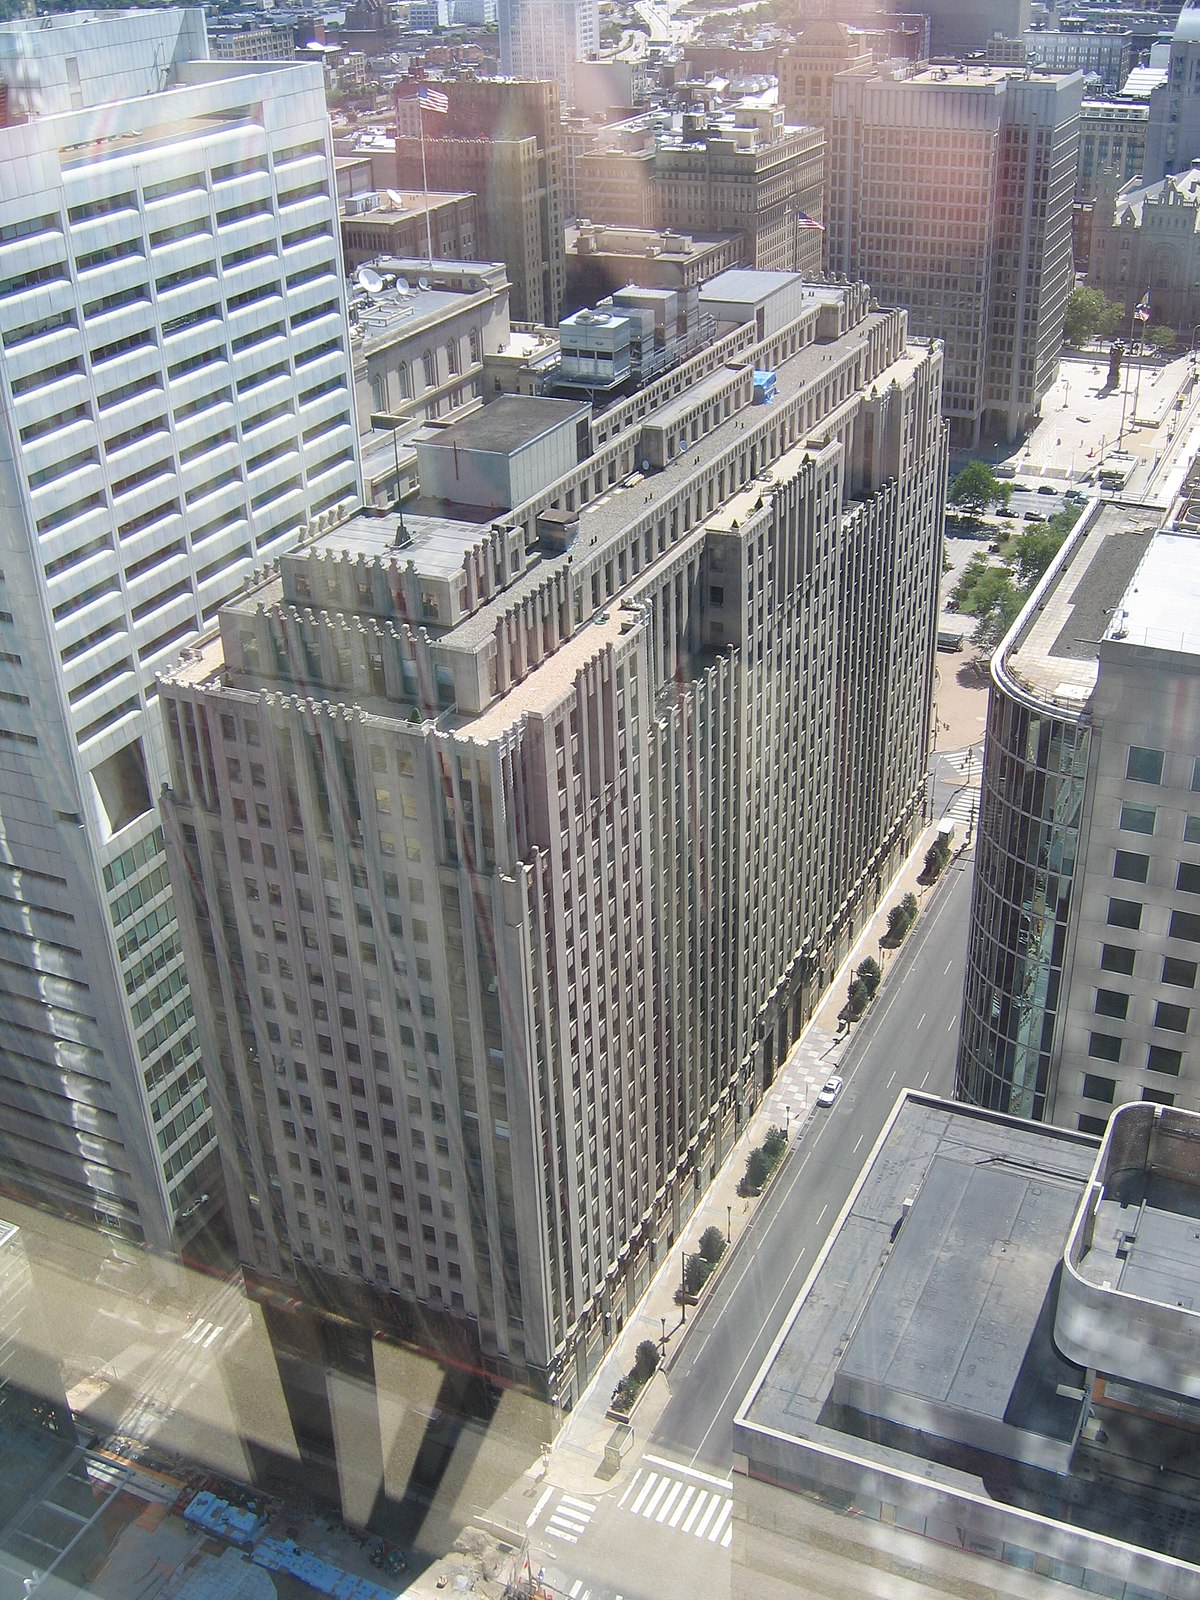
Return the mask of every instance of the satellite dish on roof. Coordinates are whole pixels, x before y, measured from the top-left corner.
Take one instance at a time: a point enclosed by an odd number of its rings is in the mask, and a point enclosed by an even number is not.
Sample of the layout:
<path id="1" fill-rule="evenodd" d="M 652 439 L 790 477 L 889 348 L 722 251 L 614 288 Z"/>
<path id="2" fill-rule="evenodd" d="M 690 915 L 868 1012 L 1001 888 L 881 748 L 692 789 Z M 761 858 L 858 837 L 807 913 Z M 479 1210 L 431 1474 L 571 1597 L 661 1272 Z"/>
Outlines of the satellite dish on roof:
<path id="1" fill-rule="evenodd" d="M 402 193 L 393 189 L 387 189 L 385 192 L 391 205 L 397 209 L 403 209 L 405 202 L 405 197 Z"/>
<path id="2" fill-rule="evenodd" d="M 397 277 L 394 286 L 398 293 L 402 294 L 407 294 L 411 292 L 409 282 L 405 276 L 401 275 Z"/>
<path id="3" fill-rule="evenodd" d="M 355 273 L 355 280 L 358 286 L 369 294 L 377 294 L 383 291 L 384 281 L 378 272 L 368 266 L 360 266 Z"/>
<path id="4" fill-rule="evenodd" d="M 428 290 L 430 286 L 427 276 L 423 275 L 418 278 L 418 288 L 422 290 Z"/>

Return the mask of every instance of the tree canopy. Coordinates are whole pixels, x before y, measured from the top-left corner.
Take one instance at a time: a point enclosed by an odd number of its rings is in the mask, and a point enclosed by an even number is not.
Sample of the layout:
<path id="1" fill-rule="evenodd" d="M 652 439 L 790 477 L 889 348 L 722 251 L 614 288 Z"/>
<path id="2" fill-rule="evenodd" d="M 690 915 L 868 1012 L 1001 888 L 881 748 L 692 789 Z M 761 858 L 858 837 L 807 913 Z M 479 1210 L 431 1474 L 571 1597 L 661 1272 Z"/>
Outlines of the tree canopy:
<path id="1" fill-rule="evenodd" d="M 979 513 L 996 504 L 1006 505 L 1012 493 L 1011 485 L 998 479 L 984 461 L 972 460 L 966 464 L 950 483 L 948 495 L 949 502 Z"/>
<path id="2" fill-rule="evenodd" d="M 1111 336 L 1122 319 L 1123 309 L 1118 303 L 1109 300 L 1102 290 L 1080 286 L 1071 292 L 1067 302 L 1064 318 L 1064 342 L 1073 345 L 1083 345 L 1093 338 L 1106 338 Z"/>
<path id="3" fill-rule="evenodd" d="M 1035 585 L 1048 568 L 1080 514 L 1080 507 L 1068 506 L 1047 521 L 1012 538 L 1000 565 L 990 562 L 982 553 L 972 556 L 952 594 L 960 611 L 976 618 L 973 641 L 981 655 L 989 655 L 1008 631 Z"/>

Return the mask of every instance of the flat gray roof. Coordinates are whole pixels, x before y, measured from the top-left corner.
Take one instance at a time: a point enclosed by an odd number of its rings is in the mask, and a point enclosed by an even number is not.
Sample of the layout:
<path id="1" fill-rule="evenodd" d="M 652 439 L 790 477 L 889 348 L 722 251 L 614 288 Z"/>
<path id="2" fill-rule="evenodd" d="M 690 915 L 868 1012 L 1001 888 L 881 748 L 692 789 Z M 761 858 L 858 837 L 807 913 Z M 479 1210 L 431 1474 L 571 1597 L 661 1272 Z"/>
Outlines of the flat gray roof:
<path id="1" fill-rule="evenodd" d="M 469 416 L 444 428 L 431 431 L 421 438 L 422 443 L 507 454 L 528 444 L 572 419 L 588 414 L 590 408 L 586 404 L 533 397 L 502 395 Z"/>
<path id="2" fill-rule="evenodd" d="M 1022 1122 L 910 1092 L 898 1108 L 884 1145 L 864 1174 L 847 1213 L 795 1308 L 791 1321 L 744 1410 L 746 1422 L 807 1437 L 822 1423 L 838 1370 L 853 1378 L 895 1386 L 912 1395 L 947 1399 L 986 1418 L 1005 1415 L 1075 1211 L 1094 1164 L 1098 1141 L 1046 1125 Z M 892 1242 L 908 1199 L 913 1206 Z"/>
<path id="3" fill-rule="evenodd" d="M 968 1160 L 940 1152 L 933 1159 L 840 1364 L 839 1374 L 978 1417 L 1002 1421 L 1057 1439 L 1071 1439 L 1079 1406 L 1056 1395 L 1056 1383 L 1081 1376 L 1065 1362 L 1053 1382 L 1039 1381 L 1044 1368 L 1055 1366 L 1051 1349 L 1031 1363 L 1029 1354 L 1082 1189 L 1079 1177 L 1062 1178 L 1009 1163 L 1004 1157 Z"/>
<path id="4" fill-rule="evenodd" d="M 766 296 L 790 283 L 800 284 L 804 281 L 801 274 L 789 272 L 734 268 L 719 274 L 702 285 L 700 291 L 701 300 L 726 300 L 750 303 L 760 301 Z"/>
<path id="5" fill-rule="evenodd" d="M 1003 668 L 1016 682 L 1038 698 L 1081 711 L 1096 685 L 1100 645 L 1125 597 L 1131 580 L 1164 516 L 1161 506 L 1103 499 L 1088 511 L 1084 529 L 1070 534 L 1070 554 L 1064 559 L 1034 606 L 1026 609 L 1019 631 L 1004 656 Z"/>

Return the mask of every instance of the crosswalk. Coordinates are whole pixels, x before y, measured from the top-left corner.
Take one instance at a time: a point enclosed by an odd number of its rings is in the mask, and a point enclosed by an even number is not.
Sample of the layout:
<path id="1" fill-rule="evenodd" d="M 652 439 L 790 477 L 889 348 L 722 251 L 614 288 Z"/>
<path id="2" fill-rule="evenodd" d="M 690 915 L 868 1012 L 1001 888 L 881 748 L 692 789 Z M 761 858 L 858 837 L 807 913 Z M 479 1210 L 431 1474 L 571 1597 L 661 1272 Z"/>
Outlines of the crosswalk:
<path id="1" fill-rule="evenodd" d="M 209 1349 L 224 1330 L 224 1324 L 216 1324 L 206 1319 L 197 1319 L 190 1324 L 181 1336 L 183 1340 L 204 1349 Z"/>
<path id="2" fill-rule="evenodd" d="M 728 1549 L 732 1540 L 732 1482 L 646 1454 L 617 1503 L 620 1508 L 671 1529 Z"/>
<path id="3" fill-rule="evenodd" d="M 547 1520 L 544 1530 L 560 1541 L 571 1544 L 577 1543 L 597 1509 L 597 1503 L 562 1492 Z M 527 1527 L 532 1527 L 553 1497 L 553 1489 L 544 1492 L 527 1521 Z"/>

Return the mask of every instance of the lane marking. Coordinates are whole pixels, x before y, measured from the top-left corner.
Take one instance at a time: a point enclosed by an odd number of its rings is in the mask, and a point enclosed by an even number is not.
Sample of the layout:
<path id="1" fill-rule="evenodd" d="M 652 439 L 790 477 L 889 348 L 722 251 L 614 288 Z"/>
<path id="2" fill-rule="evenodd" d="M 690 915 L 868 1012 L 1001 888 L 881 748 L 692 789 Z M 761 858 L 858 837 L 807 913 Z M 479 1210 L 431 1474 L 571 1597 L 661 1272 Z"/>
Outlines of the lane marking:
<path id="1" fill-rule="evenodd" d="M 547 1502 L 555 1494 L 552 1486 L 545 1489 L 536 1504 L 526 1523 L 526 1528 L 531 1528 L 543 1510 Z"/>
<path id="2" fill-rule="evenodd" d="M 817 1223 L 818 1227 L 829 1207 L 827 1202 L 823 1207 L 817 1219 Z"/>
<path id="3" fill-rule="evenodd" d="M 564 1494 L 560 1503 L 576 1508 L 584 1512 L 589 1516 L 594 1515 L 597 1509 L 597 1504 L 570 1495 Z"/>
<path id="4" fill-rule="evenodd" d="M 720 1542 L 723 1548 L 730 1548 L 732 1540 L 732 1522 L 726 1528 Z"/>
<path id="5" fill-rule="evenodd" d="M 657 1513 L 655 1520 L 660 1523 L 665 1520 L 684 1487 L 681 1482 L 676 1482 Z"/>
<path id="6" fill-rule="evenodd" d="M 713 1494 L 705 1512 L 695 1528 L 695 1537 L 700 1538 L 705 1537 L 709 1524 L 713 1517 L 719 1510 L 724 1502 Z"/>
<path id="7" fill-rule="evenodd" d="M 951 1031 L 956 1025 L 957 1021 L 957 1017 L 953 1016 L 947 1026 L 947 1031 Z"/>
<path id="8" fill-rule="evenodd" d="M 571 1588 L 569 1592 L 571 1600 L 575 1600 L 579 1593 L 583 1585 L 583 1580 L 577 1580 Z"/>
<path id="9" fill-rule="evenodd" d="M 643 1461 L 667 1468 L 703 1482 L 712 1484 L 731 1492 L 733 1487 L 732 1479 L 710 1474 L 688 1466 L 645 1452 L 642 1457 Z"/>
<path id="10" fill-rule="evenodd" d="M 637 1484 L 642 1474 L 642 1468 L 639 1466 L 636 1470 L 634 1475 L 620 1499 L 618 1503 L 619 1508 L 623 1507 L 628 1498 Z M 646 1459 L 653 1459 L 647 1456 Z"/>
<path id="11" fill-rule="evenodd" d="M 892 1073 L 885 1084 L 885 1088 L 890 1087 L 897 1074 L 897 1069 L 893 1069 Z"/>
<path id="12" fill-rule="evenodd" d="M 692 1497 L 698 1492 L 694 1485 L 687 1485 L 684 1489 L 684 1493 L 673 1513 L 668 1524 L 672 1528 L 676 1527 Z"/>
<path id="13" fill-rule="evenodd" d="M 648 1495 L 659 1480 L 659 1474 L 652 1473 L 647 1478 L 638 1497 L 630 1508 L 634 1514 L 640 1514 L 642 1506 Z"/>
<path id="14" fill-rule="evenodd" d="M 648 1518 L 652 1517 L 660 1501 L 670 1486 L 670 1480 L 663 1476 L 653 1495 L 646 1505 L 642 1514 Z"/>
<path id="15" fill-rule="evenodd" d="M 947 975 L 950 971 L 953 964 L 953 959 L 949 962 L 948 962 L 944 970 L 944 975 Z"/>
<path id="16" fill-rule="evenodd" d="M 916 1025 L 916 1029 L 918 1029 L 922 1026 L 925 1019 L 927 1013 L 922 1013 L 921 1017 Z"/>
<path id="17" fill-rule="evenodd" d="M 930 1071 L 927 1071 L 919 1087 L 923 1089 L 927 1083 L 930 1076 Z"/>
<path id="18" fill-rule="evenodd" d="M 724 1531 L 726 1523 L 730 1516 L 732 1509 L 732 1500 L 726 1500 L 719 1515 L 713 1524 L 708 1536 L 709 1542 L 716 1542 Z"/>
<path id="19" fill-rule="evenodd" d="M 694 1521 L 703 1506 L 708 1500 L 710 1491 L 702 1490 L 698 1492 L 696 1500 L 683 1524 L 682 1530 L 685 1534 L 690 1532 Z"/>
<path id="20" fill-rule="evenodd" d="M 860 1135 L 853 1148 L 852 1153 L 857 1153 L 865 1137 L 865 1134 Z"/>

